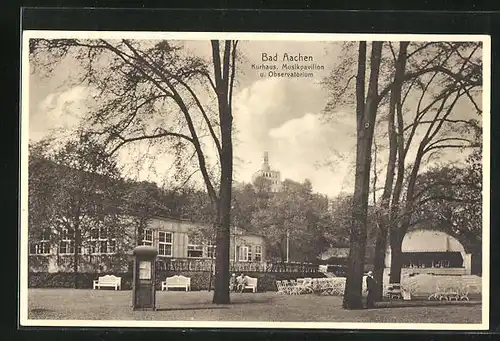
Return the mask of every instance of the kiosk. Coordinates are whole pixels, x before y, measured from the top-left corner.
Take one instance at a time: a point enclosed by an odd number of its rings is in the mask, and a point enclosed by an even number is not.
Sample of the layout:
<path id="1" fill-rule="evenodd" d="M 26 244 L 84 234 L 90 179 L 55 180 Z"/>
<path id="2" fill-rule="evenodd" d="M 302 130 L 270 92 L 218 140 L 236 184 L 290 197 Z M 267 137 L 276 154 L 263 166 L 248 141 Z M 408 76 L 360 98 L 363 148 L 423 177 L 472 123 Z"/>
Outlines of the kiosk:
<path id="1" fill-rule="evenodd" d="M 133 273 L 132 305 L 134 310 L 156 310 L 155 267 L 155 262 L 157 254 L 156 248 L 149 246 L 138 246 L 133 251 L 134 260 Z"/>

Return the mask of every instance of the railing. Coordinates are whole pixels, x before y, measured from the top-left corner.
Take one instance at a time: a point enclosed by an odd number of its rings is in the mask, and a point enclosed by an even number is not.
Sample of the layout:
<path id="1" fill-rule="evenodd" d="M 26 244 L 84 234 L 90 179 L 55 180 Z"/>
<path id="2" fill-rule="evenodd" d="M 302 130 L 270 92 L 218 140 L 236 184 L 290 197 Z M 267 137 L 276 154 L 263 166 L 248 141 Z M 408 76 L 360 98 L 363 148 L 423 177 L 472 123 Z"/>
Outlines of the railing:
<path id="1" fill-rule="evenodd" d="M 421 274 L 452 275 L 465 275 L 466 273 L 466 269 L 464 268 L 402 268 L 402 273 L 405 274 Z"/>
<path id="2" fill-rule="evenodd" d="M 240 262 L 230 261 L 230 272 L 241 272 L 282 273 L 299 273 L 304 274 L 317 273 L 319 268 L 317 264 L 305 263 L 262 262 Z M 215 267 L 215 260 L 207 259 L 173 258 L 164 258 L 158 257 L 156 264 L 158 270 L 164 270 L 177 272 L 188 271 L 214 271 Z M 127 259 L 127 255 L 80 255 L 79 260 L 79 269 L 83 272 L 90 272 L 95 270 L 102 271 L 109 268 L 122 268 L 126 270 L 131 259 Z M 67 255 L 61 256 L 52 255 L 48 256 L 30 256 L 30 272 L 46 271 L 53 272 L 47 268 L 55 267 L 54 271 L 72 271 L 73 255 Z"/>
<path id="3" fill-rule="evenodd" d="M 157 259 L 156 264 L 157 269 L 161 270 L 176 271 L 213 271 L 215 264 L 215 262 L 212 263 L 212 260 L 208 259 L 178 259 L 166 258 L 164 259 Z"/>
<path id="4" fill-rule="evenodd" d="M 314 273 L 318 272 L 318 265 L 307 263 L 290 263 L 268 262 L 238 262 L 230 261 L 230 272 L 271 272 L 278 273 L 283 272 L 306 273 Z M 202 259 L 170 258 L 168 259 L 161 259 L 157 260 L 157 268 L 162 270 L 175 271 L 214 271 L 215 265 L 215 260 L 207 259 Z"/>

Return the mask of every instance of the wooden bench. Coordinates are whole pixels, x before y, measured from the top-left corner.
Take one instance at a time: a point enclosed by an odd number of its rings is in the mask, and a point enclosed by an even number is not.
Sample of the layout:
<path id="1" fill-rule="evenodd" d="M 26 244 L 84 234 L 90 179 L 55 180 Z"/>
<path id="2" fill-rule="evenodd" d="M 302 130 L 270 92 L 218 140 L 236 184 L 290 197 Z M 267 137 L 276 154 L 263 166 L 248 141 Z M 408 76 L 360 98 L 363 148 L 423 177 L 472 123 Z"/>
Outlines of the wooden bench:
<path id="1" fill-rule="evenodd" d="M 403 292 L 401 284 L 393 283 L 395 284 L 390 284 L 387 286 L 386 293 L 386 297 L 391 300 L 396 300 L 403 299 L 402 290 Z"/>
<path id="2" fill-rule="evenodd" d="M 106 276 L 101 276 L 96 280 L 93 281 L 93 290 L 103 287 L 112 287 L 116 290 L 120 290 L 121 288 L 121 277 L 119 277 L 112 275 L 104 275 Z"/>
<path id="3" fill-rule="evenodd" d="M 258 279 L 256 278 L 251 277 L 247 276 L 247 282 L 244 288 L 242 289 L 244 290 L 248 289 L 252 290 L 253 293 L 256 293 L 257 291 L 257 285 Z"/>
<path id="4" fill-rule="evenodd" d="M 173 275 L 175 276 L 168 277 L 167 276 L 166 281 L 163 281 L 161 286 L 161 290 L 167 290 L 167 292 L 169 288 L 184 288 L 186 292 L 187 291 L 191 290 L 190 282 L 191 278 L 180 275 Z"/>

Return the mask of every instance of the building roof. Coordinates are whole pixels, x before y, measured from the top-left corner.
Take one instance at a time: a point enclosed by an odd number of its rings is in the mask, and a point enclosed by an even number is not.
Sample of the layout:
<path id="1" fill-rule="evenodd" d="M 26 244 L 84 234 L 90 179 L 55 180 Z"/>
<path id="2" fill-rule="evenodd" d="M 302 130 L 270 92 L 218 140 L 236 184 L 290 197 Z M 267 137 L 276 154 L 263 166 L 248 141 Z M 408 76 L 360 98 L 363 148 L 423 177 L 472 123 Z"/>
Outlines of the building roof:
<path id="1" fill-rule="evenodd" d="M 239 235 L 248 235 L 260 237 L 265 238 L 265 236 L 264 235 L 252 232 L 250 232 L 244 228 L 236 227 L 236 234 Z M 231 232 L 234 233 L 235 228 L 233 227 L 231 227 Z"/>
<path id="2" fill-rule="evenodd" d="M 187 224 L 193 226 L 203 226 L 207 227 L 209 224 L 202 223 L 185 219 L 166 216 L 156 215 L 151 217 L 150 218 L 150 219 L 154 219 L 162 221 L 170 221 L 182 223 Z M 231 225 L 231 234 L 234 234 L 236 230 L 236 234 L 238 235 L 255 236 L 264 238 L 266 237 L 262 235 L 257 233 L 249 232 L 248 230 L 238 227 L 235 229 L 235 227 Z"/>
<path id="3" fill-rule="evenodd" d="M 465 252 L 463 245 L 455 238 L 442 231 L 422 229 L 417 229 L 407 233 L 404 238 L 402 244 L 402 251 L 405 252 Z"/>

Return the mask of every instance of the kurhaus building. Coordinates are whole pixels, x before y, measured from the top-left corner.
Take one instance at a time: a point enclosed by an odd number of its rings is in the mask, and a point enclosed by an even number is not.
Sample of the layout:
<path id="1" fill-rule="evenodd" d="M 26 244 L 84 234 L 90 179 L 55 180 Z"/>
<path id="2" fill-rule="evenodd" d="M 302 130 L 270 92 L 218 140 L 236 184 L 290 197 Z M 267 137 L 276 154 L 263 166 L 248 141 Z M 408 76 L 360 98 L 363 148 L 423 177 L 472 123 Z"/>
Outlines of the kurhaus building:
<path id="1" fill-rule="evenodd" d="M 111 230 L 105 226 L 91 229 L 83 239 L 79 254 L 78 272 L 114 271 L 121 272 L 128 271 L 130 266 L 132 250 L 135 245 L 149 245 L 157 248 L 159 261 L 180 260 L 197 260 L 210 259 L 215 256 L 216 247 L 212 242 L 201 238 L 197 232 L 203 226 L 188 221 L 166 217 L 154 217 L 149 219 L 143 231 L 139 233 L 138 224 L 132 224 L 122 232 L 113 234 Z M 69 272 L 73 271 L 74 249 L 74 240 L 64 230 L 55 237 L 47 235 L 36 241 L 29 241 L 29 266 L 30 272 Z M 265 262 L 265 242 L 264 237 L 247 233 L 240 229 L 232 229 L 231 234 L 230 256 L 232 261 L 241 262 Z"/>

